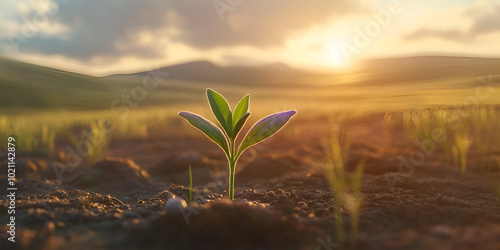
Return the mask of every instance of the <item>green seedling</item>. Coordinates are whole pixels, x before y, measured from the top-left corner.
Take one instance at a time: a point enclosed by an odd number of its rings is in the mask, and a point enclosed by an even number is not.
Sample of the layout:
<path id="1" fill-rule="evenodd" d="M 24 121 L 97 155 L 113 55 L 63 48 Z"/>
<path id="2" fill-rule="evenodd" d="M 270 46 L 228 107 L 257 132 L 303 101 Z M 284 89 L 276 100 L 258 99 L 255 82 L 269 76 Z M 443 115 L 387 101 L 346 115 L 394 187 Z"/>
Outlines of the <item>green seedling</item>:
<path id="1" fill-rule="evenodd" d="M 472 140 L 466 133 L 456 133 L 455 136 L 456 147 L 455 154 L 457 155 L 456 158 L 458 158 L 461 169 L 461 175 L 465 174 L 466 167 L 467 163 L 467 153 L 471 144 Z"/>
<path id="2" fill-rule="evenodd" d="M 359 160 L 355 170 L 351 173 L 347 171 L 347 165 L 350 148 L 350 141 L 348 137 L 340 133 L 339 127 L 334 127 L 329 146 L 326 153 L 328 157 L 328 161 L 326 165 L 326 170 L 327 178 L 331 186 L 334 196 L 334 201 L 336 205 L 334 211 L 335 226 L 337 235 L 337 239 L 340 244 L 344 244 L 344 231 L 342 215 L 343 208 L 349 213 L 350 219 L 350 246 L 354 249 L 356 248 L 358 229 L 359 215 L 362 203 L 361 185 L 364 167 L 366 161 L 364 157 Z"/>
<path id="3" fill-rule="evenodd" d="M 190 179 L 189 194 L 189 201 L 192 202 L 193 200 L 192 196 L 193 186 L 192 174 L 191 165 L 189 165 L 189 175 Z"/>
<path id="4" fill-rule="evenodd" d="M 179 115 L 184 118 L 192 125 L 201 131 L 220 147 L 224 152 L 227 158 L 229 165 L 229 199 L 232 200 L 234 192 L 234 176 L 236 164 L 241 155 L 245 150 L 271 136 L 280 130 L 297 111 L 292 110 L 276 113 L 268 116 L 260 120 L 252 126 L 238 147 L 236 147 L 235 143 L 239 133 L 250 115 L 249 108 L 249 101 L 250 95 L 244 96 L 239 102 L 233 111 L 224 97 L 211 89 L 207 89 L 207 97 L 213 113 L 215 117 L 221 125 L 222 129 L 202 116 L 192 113 L 184 111 L 179 112 Z"/>

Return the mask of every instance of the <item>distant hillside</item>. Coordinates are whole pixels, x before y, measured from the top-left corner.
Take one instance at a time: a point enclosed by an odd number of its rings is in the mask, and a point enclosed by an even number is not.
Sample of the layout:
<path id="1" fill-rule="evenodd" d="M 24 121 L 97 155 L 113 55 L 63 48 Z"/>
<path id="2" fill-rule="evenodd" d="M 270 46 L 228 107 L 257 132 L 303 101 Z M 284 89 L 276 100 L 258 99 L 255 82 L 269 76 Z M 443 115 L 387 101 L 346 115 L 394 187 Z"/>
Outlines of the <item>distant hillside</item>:
<path id="1" fill-rule="evenodd" d="M 367 76 L 359 82 L 361 83 L 370 84 L 383 82 L 385 84 L 389 84 L 399 82 L 409 82 L 448 79 L 457 79 L 472 78 L 480 76 L 496 75 L 500 75 L 500 59 L 456 57 L 432 56 L 424 56 L 420 57 L 397 58 L 385 59 L 376 59 L 366 61 L 361 67 L 359 72 Z"/>
<path id="2" fill-rule="evenodd" d="M 143 79 L 150 72 L 144 72 L 98 77 L 89 76 L 3 58 L 0 58 L 0 104 L 0 108 L 67 109 L 73 110 L 80 109 L 109 109 L 112 102 L 123 94 L 130 95 L 130 91 L 136 86 L 142 85 Z M 301 83 L 299 78 L 306 79 L 308 74 L 302 71 L 291 68 L 283 64 L 276 64 L 259 67 L 221 67 L 207 61 L 199 61 L 165 67 L 157 70 L 160 74 L 155 76 L 162 76 L 162 85 L 153 92 L 148 93 L 148 98 L 141 102 L 141 106 L 188 102 L 198 99 L 191 95 L 195 89 L 202 90 L 210 86 L 265 86 L 285 84 L 289 86 Z"/>
<path id="3" fill-rule="evenodd" d="M 418 91 L 424 100 L 430 100 L 434 103 L 439 103 L 431 91 L 440 91 L 440 96 L 457 95 L 461 91 L 470 92 L 469 88 L 478 85 L 477 77 L 492 75 L 497 85 L 500 80 L 500 59 L 441 57 L 415 57 L 411 58 L 380 59 L 367 61 L 354 72 L 343 74 L 332 73 L 328 74 L 313 73 L 278 63 L 255 67 L 246 67 L 240 66 L 222 67 L 206 61 L 198 61 L 164 67 L 155 71 L 156 77 L 160 77 L 162 83 L 153 91 L 149 91 L 145 100 L 140 103 L 141 107 L 151 105 L 164 105 L 202 102 L 200 95 L 208 86 L 224 92 L 225 96 L 236 99 L 247 93 L 252 93 L 255 98 L 267 100 L 279 97 L 323 102 L 355 100 L 363 96 L 367 98 L 391 96 L 399 97 L 415 95 Z M 142 85 L 144 79 L 151 72 L 142 72 L 101 77 L 94 77 L 6 59 L 0 58 L 0 109 L 13 108 L 42 109 L 110 109 L 112 102 L 124 95 L 130 95 L 133 88 Z"/>
<path id="4" fill-rule="evenodd" d="M 98 78 L 26 63 L 2 58 L 0 58 L 0 86 L 2 90 L 0 93 L 0 107 L 17 107 L 30 108 L 34 107 L 47 108 L 66 108 L 71 109 L 94 108 L 103 107 L 99 99 L 104 95 L 109 95 L 115 88 L 111 82 L 102 80 Z"/>
<path id="5" fill-rule="evenodd" d="M 282 63 L 269 64 L 264 66 L 248 67 L 238 66 L 222 67 L 207 61 L 195 61 L 186 63 L 169 66 L 158 69 L 157 72 L 161 72 L 160 76 L 181 80 L 203 82 L 230 84 L 259 86 L 274 85 L 286 85 L 288 86 L 297 84 L 303 80 L 318 75 L 310 72 L 292 68 Z M 121 78 L 132 75 L 137 76 L 143 76 L 149 74 L 149 72 L 141 72 L 128 75 L 123 74 L 110 76 L 108 78 Z"/>

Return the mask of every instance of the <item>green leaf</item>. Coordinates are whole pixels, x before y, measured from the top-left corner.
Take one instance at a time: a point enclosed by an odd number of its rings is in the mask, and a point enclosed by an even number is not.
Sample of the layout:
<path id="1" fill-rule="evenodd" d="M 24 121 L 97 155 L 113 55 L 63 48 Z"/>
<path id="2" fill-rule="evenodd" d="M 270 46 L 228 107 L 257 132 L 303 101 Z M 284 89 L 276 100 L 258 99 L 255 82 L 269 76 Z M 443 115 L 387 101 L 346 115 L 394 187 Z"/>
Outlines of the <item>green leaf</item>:
<path id="1" fill-rule="evenodd" d="M 271 136 L 281 129 L 296 112 L 295 110 L 286 111 L 270 115 L 262 119 L 255 124 L 249 131 L 245 137 L 239 148 L 237 156 L 238 158 L 241 154 L 241 153 L 249 147 Z"/>
<path id="2" fill-rule="evenodd" d="M 243 115 L 244 115 L 248 112 L 249 106 L 249 99 L 250 95 L 246 95 L 241 99 L 235 108 L 233 112 L 233 120 L 232 124 L 233 128 L 235 128 L 237 123 Z"/>
<path id="3" fill-rule="evenodd" d="M 236 138 L 241 129 L 244 125 L 246 121 L 250 115 L 252 113 L 248 112 L 247 112 L 237 121 L 233 130 L 233 137 L 231 138 Z"/>
<path id="4" fill-rule="evenodd" d="M 232 118 L 233 120 L 232 116 L 231 111 L 227 111 L 230 113 L 227 116 L 226 121 L 226 125 L 227 129 L 226 132 L 230 139 L 231 138 L 232 138 L 233 129 L 232 122 Z"/>
<path id="5" fill-rule="evenodd" d="M 227 125 L 228 117 L 232 115 L 229 104 L 223 96 L 209 88 L 207 90 L 207 97 L 212 110 L 216 118 L 224 129 L 227 135 L 231 135 L 229 133 L 230 129 Z"/>
<path id="6" fill-rule="evenodd" d="M 228 142 L 222 130 L 210 121 L 199 115 L 185 111 L 181 111 L 178 115 L 184 118 L 192 125 L 200 130 L 206 135 L 213 141 L 222 148 L 227 155 L 229 155 Z"/>

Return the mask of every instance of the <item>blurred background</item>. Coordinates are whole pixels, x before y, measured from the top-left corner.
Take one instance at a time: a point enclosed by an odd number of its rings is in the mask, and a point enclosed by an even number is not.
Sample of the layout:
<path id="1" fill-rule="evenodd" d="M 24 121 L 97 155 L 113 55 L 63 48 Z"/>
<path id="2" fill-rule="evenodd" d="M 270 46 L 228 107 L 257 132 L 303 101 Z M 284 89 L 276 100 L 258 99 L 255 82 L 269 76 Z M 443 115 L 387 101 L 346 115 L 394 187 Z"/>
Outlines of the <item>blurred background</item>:
<path id="1" fill-rule="evenodd" d="M 208 115 L 204 91 L 208 86 L 221 93 L 235 104 L 243 94 L 251 93 L 254 115 L 293 108 L 310 115 L 346 111 L 389 111 L 445 105 L 494 104 L 499 103 L 500 49 L 500 5 L 494 1 L 483 0 L 439 1 L 338 0 L 334 1 L 224 1 L 132 1 L 32 0 L 16 1 L 2 1 L 0 12 L 0 26 L 3 32 L 0 37 L 0 134 L 2 138 L 15 134 L 26 140 L 21 146 L 27 150 L 37 149 L 51 151 L 59 141 L 61 145 L 79 140 L 82 128 L 92 129 L 92 125 L 103 119 L 115 120 L 113 132 L 119 136 L 146 136 L 155 127 L 174 126 L 178 120 L 175 116 L 179 110 L 186 109 Z"/>

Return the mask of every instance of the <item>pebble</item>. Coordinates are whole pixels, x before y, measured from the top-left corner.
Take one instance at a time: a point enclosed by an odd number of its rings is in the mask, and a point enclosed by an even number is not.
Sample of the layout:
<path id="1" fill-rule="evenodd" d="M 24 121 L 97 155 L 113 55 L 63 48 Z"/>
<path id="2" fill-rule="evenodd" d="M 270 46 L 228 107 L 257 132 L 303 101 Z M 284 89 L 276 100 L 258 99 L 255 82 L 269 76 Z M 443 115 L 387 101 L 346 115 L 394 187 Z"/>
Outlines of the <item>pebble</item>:
<path id="1" fill-rule="evenodd" d="M 123 210 L 127 210 L 130 209 L 130 206 L 126 204 L 121 204 L 119 207 L 119 209 Z"/>
<path id="2" fill-rule="evenodd" d="M 296 195 L 296 193 L 295 189 L 291 189 L 290 193 L 293 195 Z"/>
<path id="3" fill-rule="evenodd" d="M 274 198 L 275 194 L 273 191 L 269 191 L 265 194 L 268 196 L 272 198 Z"/>
<path id="4" fill-rule="evenodd" d="M 247 203 L 247 199 L 243 199 L 236 201 L 236 204 L 246 204 Z"/>
<path id="5" fill-rule="evenodd" d="M 315 199 L 319 199 L 323 197 L 324 196 L 320 193 L 319 193 L 315 195 Z"/>
<path id="6" fill-rule="evenodd" d="M 180 198 L 172 198 L 168 200 L 165 206 L 165 211 L 166 209 L 167 213 L 176 214 L 180 214 L 181 210 L 181 209 L 185 209 L 187 206 L 187 205 L 186 201 Z"/>
<path id="7" fill-rule="evenodd" d="M 167 190 L 165 190 L 161 192 L 157 197 L 164 200 L 169 200 L 177 197 L 176 195 Z"/>

